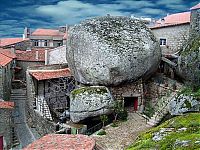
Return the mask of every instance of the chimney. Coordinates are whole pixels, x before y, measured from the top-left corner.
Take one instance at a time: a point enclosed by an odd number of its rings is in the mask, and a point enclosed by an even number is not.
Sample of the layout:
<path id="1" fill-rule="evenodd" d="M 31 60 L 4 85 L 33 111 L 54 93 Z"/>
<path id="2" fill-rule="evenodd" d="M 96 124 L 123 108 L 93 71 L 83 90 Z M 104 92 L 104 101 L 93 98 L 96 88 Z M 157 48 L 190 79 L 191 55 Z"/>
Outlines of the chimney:
<path id="1" fill-rule="evenodd" d="M 161 25 L 164 25 L 165 23 L 165 19 L 163 17 L 161 20 Z"/>
<path id="2" fill-rule="evenodd" d="M 26 27 L 25 26 L 23 37 L 23 41 L 25 38 L 29 38 L 30 36 L 30 29 Z"/>
<path id="3" fill-rule="evenodd" d="M 15 54 L 15 46 L 13 44 L 11 47 L 11 51 Z"/>
<path id="4" fill-rule="evenodd" d="M 35 52 L 36 56 L 35 59 L 38 60 L 39 56 L 38 50 L 36 50 L 36 54 Z"/>
<path id="5" fill-rule="evenodd" d="M 48 63 L 48 57 L 49 59 L 48 54 L 48 49 L 45 49 L 45 65 L 49 64 Z"/>

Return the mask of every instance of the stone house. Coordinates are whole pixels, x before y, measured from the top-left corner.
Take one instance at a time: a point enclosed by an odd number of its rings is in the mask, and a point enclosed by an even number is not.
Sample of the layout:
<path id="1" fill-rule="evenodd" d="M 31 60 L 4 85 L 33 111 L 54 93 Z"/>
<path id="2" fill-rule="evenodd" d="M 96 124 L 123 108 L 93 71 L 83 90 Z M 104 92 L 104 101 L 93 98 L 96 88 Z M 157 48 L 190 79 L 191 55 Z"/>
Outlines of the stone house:
<path id="1" fill-rule="evenodd" d="M 28 51 L 24 51 L 18 50 L 14 51 L 16 52 L 16 66 L 17 66 L 15 70 L 15 80 L 20 80 L 25 81 L 26 79 L 26 71 L 28 67 L 40 65 L 44 65 L 45 63 L 45 49 L 43 48 L 34 48 Z"/>
<path id="2" fill-rule="evenodd" d="M 183 13 L 179 13 L 168 15 L 161 19 L 156 22 L 154 26 L 150 27 L 150 28 L 154 34 L 160 42 L 160 46 L 162 51 L 162 54 L 173 54 L 178 52 L 183 46 L 183 45 L 186 41 L 188 39 L 190 26 L 190 17 L 191 13 L 189 12 L 181 12 Z"/>
<path id="3" fill-rule="evenodd" d="M 40 29 L 40 28 L 35 30 L 34 32 L 30 33 L 31 32 L 26 30 L 29 30 L 26 28 L 24 33 L 25 37 L 29 37 L 31 41 L 32 45 L 32 47 L 40 47 L 53 48 L 61 46 L 66 44 L 67 33 L 66 32 L 67 27 L 63 26 L 58 29 Z M 28 32 L 28 36 L 27 34 Z"/>
<path id="4" fill-rule="evenodd" d="M 29 38 L 4 38 L 0 39 L 0 48 L 8 49 L 13 48 L 19 50 L 26 50 L 29 46 L 30 48 L 30 43 L 31 45 Z"/>
<path id="5" fill-rule="evenodd" d="M 9 100 L 10 98 L 11 88 L 11 84 L 12 80 L 14 77 L 15 58 L 16 58 L 15 54 L 11 51 L 7 49 L 1 49 L 0 47 L 0 98 L 5 100 Z"/>
<path id="6" fill-rule="evenodd" d="M 62 64 L 64 65 L 51 65 L 41 66 L 29 67 L 26 73 L 27 91 L 27 95 L 28 99 L 27 104 L 27 113 L 28 122 L 34 126 L 38 127 L 37 129 L 43 131 L 39 131 L 43 136 L 45 132 L 46 133 L 52 133 L 49 131 L 50 130 L 45 128 L 41 129 L 41 126 L 45 126 L 46 122 L 51 126 L 51 129 L 54 129 L 53 122 L 51 121 L 53 121 L 57 122 L 61 113 L 69 107 L 69 93 L 73 88 L 74 90 L 74 80 L 69 69 L 68 69 L 66 65 Z"/>
<path id="7" fill-rule="evenodd" d="M 14 102 L 12 102 L 0 100 L 0 149 L 8 149 L 12 147 L 12 135 L 13 123 L 11 115 L 12 115 L 12 111 L 14 107 Z"/>
<path id="8" fill-rule="evenodd" d="M 132 112 L 133 111 L 143 112 L 145 100 L 143 96 L 143 83 L 141 78 L 140 80 L 139 80 L 135 82 L 129 83 L 125 83 L 121 85 L 110 87 L 108 87 L 111 92 L 111 93 L 115 99 L 116 100 L 122 101 L 123 104 L 125 108 Z"/>

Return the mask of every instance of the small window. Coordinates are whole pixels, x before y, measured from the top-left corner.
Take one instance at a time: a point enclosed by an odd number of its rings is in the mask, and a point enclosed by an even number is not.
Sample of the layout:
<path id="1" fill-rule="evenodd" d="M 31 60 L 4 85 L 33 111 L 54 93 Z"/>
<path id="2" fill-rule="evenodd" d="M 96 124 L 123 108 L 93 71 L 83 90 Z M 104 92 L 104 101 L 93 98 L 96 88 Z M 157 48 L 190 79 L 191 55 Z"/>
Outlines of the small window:
<path id="1" fill-rule="evenodd" d="M 166 45 L 166 39 L 162 39 L 161 37 L 160 41 L 160 45 Z"/>
<path id="2" fill-rule="evenodd" d="M 34 42 L 34 46 L 39 46 L 39 44 L 38 40 L 35 40 Z"/>
<path id="3" fill-rule="evenodd" d="M 48 41 L 46 40 L 44 40 L 44 46 L 47 47 L 48 43 Z"/>

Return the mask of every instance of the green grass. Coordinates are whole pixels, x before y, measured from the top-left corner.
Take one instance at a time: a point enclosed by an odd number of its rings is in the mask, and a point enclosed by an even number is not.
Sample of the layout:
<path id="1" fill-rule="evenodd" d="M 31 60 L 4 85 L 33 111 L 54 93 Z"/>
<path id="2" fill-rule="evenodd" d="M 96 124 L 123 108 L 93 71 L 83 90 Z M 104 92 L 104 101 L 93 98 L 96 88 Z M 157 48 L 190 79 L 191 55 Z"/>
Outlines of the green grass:
<path id="1" fill-rule="evenodd" d="M 131 145 L 126 149 L 129 150 L 147 150 L 151 149 L 166 150 L 187 150 L 200 149 L 200 144 L 196 144 L 195 141 L 200 141 L 200 113 L 191 113 L 181 116 L 175 117 L 165 122 L 159 126 L 151 129 L 150 130 L 146 132 L 141 134 L 136 142 Z M 159 132 L 161 128 L 173 128 L 173 132 L 167 132 L 167 135 L 161 140 L 156 142 L 152 140 L 152 138 L 155 132 Z M 175 145 L 176 140 L 182 141 L 184 140 L 189 141 L 188 146 L 184 147 L 180 145 Z M 179 131 L 177 130 L 183 127 L 185 127 L 188 129 L 185 131 Z"/>
<path id="2" fill-rule="evenodd" d="M 97 135 L 106 135 L 106 131 L 104 130 L 102 130 L 98 132 Z"/>

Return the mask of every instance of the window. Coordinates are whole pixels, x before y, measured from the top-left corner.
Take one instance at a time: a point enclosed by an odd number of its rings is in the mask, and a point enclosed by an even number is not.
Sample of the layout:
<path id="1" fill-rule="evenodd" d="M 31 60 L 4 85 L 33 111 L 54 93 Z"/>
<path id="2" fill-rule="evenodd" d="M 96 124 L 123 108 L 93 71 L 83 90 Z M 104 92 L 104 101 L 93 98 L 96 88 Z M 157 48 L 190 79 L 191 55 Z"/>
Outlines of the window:
<path id="1" fill-rule="evenodd" d="M 39 41 L 38 40 L 34 40 L 34 46 L 39 46 Z"/>
<path id="2" fill-rule="evenodd" d="M 166 45 L 166 39 L 162 38 L 160 40 L 160 44 L 161 46 Z"/>
<path id="3" fill-rule="evenodd" d="M 46 40 L 44 40 L 44 46 L 47 47 L 48 43 L 48 41 Z"/>

